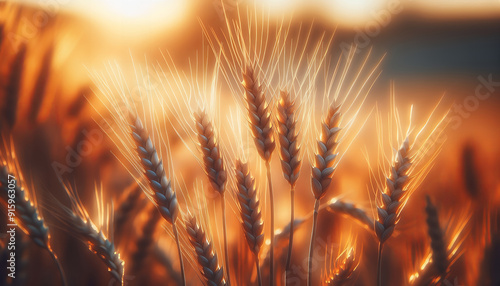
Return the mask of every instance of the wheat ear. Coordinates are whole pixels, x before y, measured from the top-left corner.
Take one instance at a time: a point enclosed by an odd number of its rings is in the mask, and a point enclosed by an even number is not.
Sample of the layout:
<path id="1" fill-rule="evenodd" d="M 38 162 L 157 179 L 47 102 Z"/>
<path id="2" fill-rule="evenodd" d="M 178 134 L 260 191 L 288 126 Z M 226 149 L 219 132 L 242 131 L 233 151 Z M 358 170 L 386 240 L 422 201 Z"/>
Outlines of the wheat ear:
<path id="1" fill-rule="evenodd" d="M 448 265 L 448 257 L 445 243 L 442 230 L 440 226 L 439 221 L 438 213 L 437 209 L 432 203 L 429 196 L 426 197 L 427 203 L 425 210 L 427 215 L 426 221 L 428 228 L 428 234 L 431 240 L 432 260 L 432 265 L 440 276 L 443 281 L 447 273 Z"/>
<path id="2" fill-rule="evenodd" d="M 277 108 L 277 128 L 280 148 L 279 149 L 283 174 L 285 178 L 290 184 L 290 197 L 291 201 L 290 222 L 290 234 L 285 271 L 288 272 L 290 268 L 293 243 L 294 213 L 294 199 L 295 185 L 299 175 L 302 161 L 299 156 L 300 146 L 298 142 L 298 132 L 296 128 L 297 122 L 295 114 L 295 101 L 291 100 L 289 93 L 281 90 Z"/>
<path id="3" fill-rule="evenodd" d="M 140 119 L 137 117 L 131 126 L 132 132 L 132 136 L 135 141 L 137 147 L 137 151 L 151 190 L 153 193 L 149 194 L 152 198 L 160 213 L 165 220 L 171 224 L 176 242 L 177 246 L 180 263 L 181 273 L 183 280 L 183 285 L 186 285 L 184 271 L 184 267 L 178 233 L 176 225 L 176 221 L 179 211 L 179 207 L 175 192 L 172 188 L 170 181 L 167 179 L 163 165 L 150 138 Z"/>
<path id="4" fill-rule="evenodd" d="M 409 137 L 406 138 L 398 151 L 397 150 L 396 158 L 391 168 L 390 176 L 386 178 L 386 188 L 381 195 L 382 198 L 381 203 L 377 208 L 378 214 L 378 218 L 375 222 L 375 231 L 379 241 L 378 274 L 378 285 L 381 286 L 381 266 L 382 250 L 384 242 L 392 235 L 394 229 L 400 218 L 399 216 L 403 198 L 405 194 L 406 190 L 405 188 L 409 181 L 407 173 L 411 166 Z"/>
<path id="5" fill-rule="evenodd" d="M 329 276 L 326 282 L 327 285 L 338 286 L 344 286 L 349 284 L 352 280 L 354 275 L 353 275 L 357 267 L 357 265 L 352 249 L 343 260 L 339 263 L 337 265 L 333 271 Z"/>
<path id="6" fill-rule="evenodd" d="M 312 191 L 315 197 L 315 203 L 313 215 L 313 227 L 312 229 L 309 253 L 308 270 L 308 276 L 307 285 L 312 286 L 312 259 L 314 248 L 314 244 L 317 222 L 317 217 L 321 198 L 325 196 L 326 192 L 330 186 L 335 169 L 334 165 L 337 155 L 336 151 L 338 146 L 337 140 L 341 129 L 339 126 L 341 119 L 340 106 L 336 106 L 332 104 L 329 109 L 326 117 L 322 123 L 322 129 L 320 137 L 317 143 L 317 151 L 315 155 L 315 159 L 312 166 L 312 176 L 311 181 Z"/>
<path id="7" fill-rule="evenodd" d="M 185 224 L 191 245 L 193 246 L 202 275 L 205 277 L 207 285 L 215 286 L 226 285 L 223 268 L 219 266 L 218 262 L 217 255 L 213 249 L 212 243 L 205 233 L 205 232 L 197 222 L 196 218 L 192 215 L 188 214 Z"/>
<path id="8" fill-rule="evenodd" d="M 63 206 L 62 209 L 63 213 L 60 219 L 65 222 L 72 235 L 74 235 L 88 245 L 90 251 L 94 253 L 104 262 L 113 278 L 117 279 L 121 285 L 123 285 L 124 263 L 121 259 L 119 254 L 115 249 L 114 243 L 106 238 L 101 229 L 99 229 L 95 226 L 86 212 L 84 211 L 78 198 L 74 197 L 70 197 L 73 207 L 76 211 Z"/>
<path id="9" fill-rule="evenodd" d="M 194 114 L 199 145 L 203 156 L 203 163 L 205 172 L 207 175 L 212 186 L 221 196 L 223 219 L 224 252 L 225 256 L 225 263 L 228 285 L 230 285 L 230 279 L 229 256 L 227 240 L 226 204 L 225 197 L 225 187 L 227 180 L 227 175 L 224 164 L 223 158 L 221 154 L 220 147 L 216 139 L 214 128 L 207 114 L 203 109 Z"/>
<path id="10" fill-rule="evenodd" d="M 262 285 L 262 281 L 260 269 L 259 257 L 259 253 L 264 240 L 264 235 L 263 230 L 264 226 L 261 213 L 259 200 L 257 196 L 257 191 L 255 185 L 255 180 L 250 173 L 247 164 L 237 160 L 235 165 L 236 181 L 238 192 L 238 198 L 243 227 L 246 239 L 250 249 L 255 255 L 259 286 Z"/>
<path id="11" fill-rule="evenodd" d="M 243 73 L 243 79 L 242 84 L 245 90 L 244 96 L 247 106 L 249 123 L 256 147 L 259 154 L 266 164 L 267 176 L 270 199 L 271 234 L 270 251 L 270 284 L 274 285 L 274 202 L 274 198 L 272 186 L 271 171 L 270 163 L 272 154 L 275 148 L 275 144 L 270 110 L 261 86 L 258 81 L 256 73 L 251 65 L 247 65 Z"/>
<path id="12" fill-rule="evenodd" d="M 358 207 L 352 203 L 343 201 L 338 199 L 332 199 L 325 208 L 330 212 L 347 216 L 356 220 L 362 224 L 363 226 L 367 228 L 373 232 L 374 224 L 374 220 L 362 209 Z"/>
<path id="13" fill-rule="evenodd" d="M 52 249 L 49 240 L 50 236 L 49 231 L 40 213 L 34 200 L 30 199 L 26 190 L 21 186 L 21 182 L 15 181 L 14 193 L 15 207 L 15 221 L 34 243 L 40 247 L 47 250 L 56 264 L 64 286 L 68 285 L 61 265 L 56 255 Z M 2 195 L 2 199 L 5 199 L 5 203 L 8 204 L 8 197 L 10 199 L 9 186 L 12 182 L 12 179 L 6 163 L 2 162 L 0 168 L 0 187 Z"/>

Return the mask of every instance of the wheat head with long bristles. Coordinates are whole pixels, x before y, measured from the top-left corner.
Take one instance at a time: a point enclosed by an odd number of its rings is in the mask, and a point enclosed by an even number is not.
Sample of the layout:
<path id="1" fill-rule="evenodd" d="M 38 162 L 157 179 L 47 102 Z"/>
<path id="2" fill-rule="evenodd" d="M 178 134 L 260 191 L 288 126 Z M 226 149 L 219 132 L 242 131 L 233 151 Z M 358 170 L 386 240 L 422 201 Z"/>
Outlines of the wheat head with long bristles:
<path id="1" fill-rule="evenodd" d="M 205 232 L 198 223 L 195 216 L 188 213 L 185 222 L 186 230 L 188 234 L 190 242 L 194 249 L 198 264 L 203 275 L 206 280 L 207 285 L 219 286 L 220 285 L 226 285 L 223 268 L 219 266 L 217 255 L 214 250 L 212 243 L 208 237 L 207 237 Z"/>
<path id="2" fill-rule="evenodd" d="M 391 168 L 390 176 L 386 178 L 386 190 L 381 194 L 382 198 L 382 204 L 377 207 L 378 214 L 378 218 L 375 223 L 375 231 L 380 243 L 383 244 L 392 234 L 396 225 L 399 221 L 400 209 L 402 206 L 402 200 L 405 195 L 405 188 L 409 181 L 407 173 L 411 166 L 410 148 L 409 137 L 406 138 L 398 151 L 397 150 L 396 158 Z"/>
<path id="3" fill-rule="evenodd" d="M 40 215 L 35 203 L 30 198 L 27 193 L 20 184 L 21 183 L 18 179 L 14 189 L 15 193 L 16 221 L 23 230 L 33 241 L 37 245 L 50 251 L 49 236 L 49 231 L 43 219 Z M 10 174 L 6 164 L 2 163 L 0 167 L 0 188 L 2 192 L 2 199 L 8 198 L 8 175 Z"/>
<path id="4" fill-rule="evenodd" d="M 329 109 L 326 117 L 322 123 L 322 127 L 320 139 L 317 142 L 317 151 L 312 166 L 312 190 L 315 197 L 318 200 L 325 196 L 326 192 L 330 186 L 335 169 L 334 165 L 337 155 L 336 151 L 338 146 L 338 142 L 337 140 L 341 129 L 339 125 L 341 118 L 340 106 L 331 105 Z"/>
<path id="5" fill-rule="evenodd" d="M 213 188 L 220 193 L 224 192 L 227 179 L 227 176 L 222 155 L 218 144 L 215 137 L 213 126 L 205 110 L 201 110 L 194 113 L 194 116 L 196 124 L 197 135 L 200 148 L 203 155 L 203 160 L 205 172 L 206 173 Z"/>
<path id="6" fill-rule="evenodd" d="M 247 106 L 249 124 L 256 146 L 258 152 L 262 159 L 267 162 L 270 161 L 271 155 L 275 148 L 275 143 L 270 109 L 261 86 L 258 81 L 258 78 L 253 66 L 247 65 L 242 74 L 243 78 L 242 84 L 245 90 L 244 96 Z"/>
<path id="7" fill-rule="evenodd" d="M 263 230 L 264 226 L 261 213 L 259 200 L 257 196 L 257 192 L 255 184 L 255 180 L 250 173 L 248 164 L 244 163 L 237 159 L 235 167 L 236 177 L 236 182 L 238 193 L 238 199 L 242 221 L 242 223 L 246 239 L 251 251 L 256 255 L 258 255 L 264 241 L 264 235 Z"/>
<path id="8" fill-rule="evenodd" d="M 158 156 L 157 152 L 147 132 L 139 118 L 135 118 L 134 125 L 131 125 L 132 135 L 137 146 L 137 152 L 141 160 L 142 165 L 150 186 L 153 193 L 152 197 L 162 216 L 165 220 L 174 225 L 179 212 L 179 208 L 177 199 L 170 182 L 167 178 L 163 166 L 162 162 Z"/>
<path id="9" fill-rule="evenodd" d="M 281 164 L 284 177 L 294 187 L 299 176 L 302 161 L 299 156 L 300 149 L 300 145 L 298 141 L 297 119 L 295 115 L 295 101 L 291 100 L 290 95 L 287 91 L 281 91 L 277 107 L 277 132 L 279 140 L 279 152 L 281 160 Z"/>

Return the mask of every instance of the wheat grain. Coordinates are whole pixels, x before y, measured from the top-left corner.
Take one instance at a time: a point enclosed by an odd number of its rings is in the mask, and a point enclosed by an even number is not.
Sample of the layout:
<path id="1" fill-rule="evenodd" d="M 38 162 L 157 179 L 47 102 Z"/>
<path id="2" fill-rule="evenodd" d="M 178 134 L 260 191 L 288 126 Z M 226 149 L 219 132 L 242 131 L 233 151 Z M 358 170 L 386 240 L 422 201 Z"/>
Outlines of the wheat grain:
<path id="1" fill-rule="evenodd" d="M 222 285 L 226 285 L 223 268 L 219 266 L 217 256 L 213 248 L 212 243 L 205 233 L 205 232 L 197 222 L 196 217 L 188 213 L 187 217 L 185 221 L 186 230 L 188 234 L 190 242 L 194 249 L 200 269 L 201 273 L 205 277 L 207 285 L 217 286 Z"/>

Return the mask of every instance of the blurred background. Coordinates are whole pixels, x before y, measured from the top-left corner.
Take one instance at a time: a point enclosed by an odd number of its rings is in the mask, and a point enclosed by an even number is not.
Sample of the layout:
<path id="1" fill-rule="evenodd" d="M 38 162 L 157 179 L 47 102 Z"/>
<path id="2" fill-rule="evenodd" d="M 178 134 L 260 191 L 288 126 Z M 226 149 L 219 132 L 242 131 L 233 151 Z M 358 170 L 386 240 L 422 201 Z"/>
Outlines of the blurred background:
<path id="1" fill-rule="evenodd" d="M 426 247 L 425 225 L 419 222 L 424 218 L 425 194 L 431 194 L 447 222 L 455 211 L 470 210 L 473 227 L 467 245 L 469 250 L 452 271 L 459 285 L 499 285 L 498 274 L 484 269 L 498 269 L 498 255 L 492 255 L 490 268 L 479 266 L 490 261 L 484 256 L 485 250 L 498 251 L 498 207 L 500 203 L 500 136 L 498 132 L 500 115 L 500 1 L 354 0 L 279 0 L 263 1 L 225 0 L 224 5 L 218 0 L 27 0 L 0 2 L 0 112 L 2 133 L 13 138 L 21 165 L 36 186 L 37 197 L 44 209 L 51 209 L 51 203 L 46 194 L 51 193 L 64 202 L 65 198 L 54 171 L 54 162 L 63 162 L 85 137 L 83 130 L 100 130 L 96 122 L 100 117 L 90 103 L 97 102 L 98 92 L 88 70 L 105 71 L 111 65 L 119 63 L 133 88 L 134 67 L 163 62 L 166 51 L 180 69 L 188 68 L 189 60 L 208 45 L 201 24 L 220 30 L 225 25 L 224 10 L 229 14 L 237 13 L 239 5 L 248 4 L 268 11 L 271 29 L 277 26 L 282 15 L 293 15 L 291 31 L 313 24 L 312 38 L 318 39 L 324 31 L 335 34 L 329 53 L 334 58 L 343 57 L 350 46 L 356 45 L 356 55 L 369 54 L 374 63 L 383 58 L 380 68 L 381 74 L 367 97 L 366 106 L 388 106 L 392 86 L 398 104 L 406 112 L 413 103 L 417 114 L 429 112 L 442 98 L 442 106 L 450 109 L 446 141 L 433 169 L 404 212 L 400 227 L 404 239 L 392 239 L 393 247 L 387 250 L 383 260 L 389 265 L 404 265 L 405 271 L 392 275 L 384 269 L 385 285 L 403 285 L 410 270 L 411 251 Z M 80 162 L 66 170 L 79 187 L 83 201 L 93 213 L 93 190 L 94 181 L 102 181 L 117 206 L 130 195 L 124 191 L 133 181 L 111 152 L 113 144 L 105 139 L 103 143 L 93 146 Z M 342 193 L 348 198 L 371 210 L 368 169 L 362 150 L 373 152 L 378 147 L 369 145 L 376 134 L 368 125 L 351 148 L 336 176 L 340 179 L 334 185 L 357 190 L 356 194 Z M 107 285 L 107 272 L 97 263 L 89 264 L 93 259 L 83 245 L 55 227 L 52 234 L 69 278 L 76 285 Z M 174 270 L 178 268 L 175 250 L 157 225 L 157 236 L 166 241 L 162 250 L 165 255 L 150 262 L 156 275 L 147 275 L 149 281 L 139 279 L 145 273 L 132 273 L 125 279 L 129 285 L 165 285 L 161 281 L 178 281 Z M 25 285 L 58 285 L 59 281 L 51 271 L 40 271 L 40 264 L 51 260 L 33 245 L 25 273 Z M 357 285 L 372 285 L 375 274 L 376 247 L 367 234 L 359 234 L 358 239 L 364 250 Z M 299 195 L 296 217 L 307 217 L 313 205 L 313 198 L 308 189 L 310 168 L 305 164 L 300 184 L 304 189 Z M 204 176 L 201 167 L 193 171 L 184 160 L 187 153 L 179 139 L 173 138 L 173 160 L 197 178 Z M 121 230 L 135 237 L 141 234 L 130 229 L 141 229 L 148 216 L 149 203 L 144 202 L 136 208 L 129 230 Z M 300 266 L 305 255 L 310 226 L 306 224 L 296 238 L 295 264 Z M 342 219 L 327 213 L 319 215 L 323 237 L 329 237 Z M 127 262 L 137 247 L 131 239 L 116 242 Z M 244 246 L 237 243 L 242 236 L 233 218 L 235 233 L 231 238 L 235 251 Z M 284 209 L 289 205 L 288 193 L 285 187 L 277 192 Z M 288 210 L 277 217 L 277 225 L 282 228 L 287 224 Z M 276 159 L 276 186 L 284 186 Z M 490 276 L 486 284 L 478 284 L 479 277 Z M 243 274 L 237 281 L 243 283 L 249 278 Z M 162 265 L 170 265 L 173 270 L 168 273 Z M 50 223 L 50 210 L 45 215 Z M 319 282 L 321 269 L 317 273 Z"/>

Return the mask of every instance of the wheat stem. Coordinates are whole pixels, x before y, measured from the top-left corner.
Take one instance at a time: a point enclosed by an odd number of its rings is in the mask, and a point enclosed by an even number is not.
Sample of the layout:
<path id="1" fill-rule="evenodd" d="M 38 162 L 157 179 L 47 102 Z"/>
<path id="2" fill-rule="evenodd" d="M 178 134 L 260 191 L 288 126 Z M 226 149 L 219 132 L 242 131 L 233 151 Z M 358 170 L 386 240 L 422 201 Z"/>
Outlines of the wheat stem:
<path id="1" fill-rule="evenodd" d="M 270 285 L 274 285 L 274 198 L 272 185 L 271 172 L 270 162 L 266 160 L 267 177 L 269 188 L 270 201 L 271 215 L 271 228 L 270 249 Z"/>
<path id="2" fill-rule="evenodd" d="M 320 202 L 320 200 L 316 198 L 315 203 L 313 215 L 313 223 L 311 235 L 310 247 L 309 251 L 308 268 L 308 272 L 307 285 L 310 286 L 312 285 L 312 262 L 314 247 L 315 236 L 316 236 L 317 219 Z"/>
<path id="3" fill-rule="evenodd" d="M 291 202 L 290 223 L 290 229 L 289 242 L 288 249 L 285 272 L 286 274 L 290 269 L 291 263 L 292 249 L 293 243 L 294 223 L 294 197 L 295 187 L 291 185 L 290 190 L 291 188 L 290 194 Z M 285 274 L 285 278 L 286 280 L 286 276 Z"/>
<path id="4" fill-rule="evenodd" d="M 382 262 L 382 254 L 383 244 L 384 243 L 380 242 L 378 248 L 378 252 L 377 273 L 377 286 L 382 286 Z"/>
<path id="5" fill-rule="evenodd" d="M 222 192 L 221 195 L 222 204 L 223 222 L 223 230 L 224 242 L 225 262 L 227 278 L 227 285 L 229 286 L 231 285 L 230 280 L 229 256 L 228 254 L 227 233 L 226 211 L 226 209 L 225 192 Z"/>
<path id="6" fill-rule="evenodd" d="M 185 275 L 183 259 L 182 260 L 182 255 L 177 228 L 175 222 L 172 226 L 175 239 L 177 247 L 180 264 L 180 268 L 182 280 L 182 285 L 186 285 Z"/>
<path id="7" fill-rule="evenodd" d="M 67 286 L 68 284 L 61 265 L 57 257 L 53 251 L 49 249 L 49 252 L 57 267 L 63 286 Z"/>
<path id="8" fill-rule="evenodd" d="M 262 286 L 262 281 L 260 265 L 259 261 L 258 254 L 256 254 L 255 257 L 257 272 L 258 282 L 259 284 L 257 285 Z"/>

